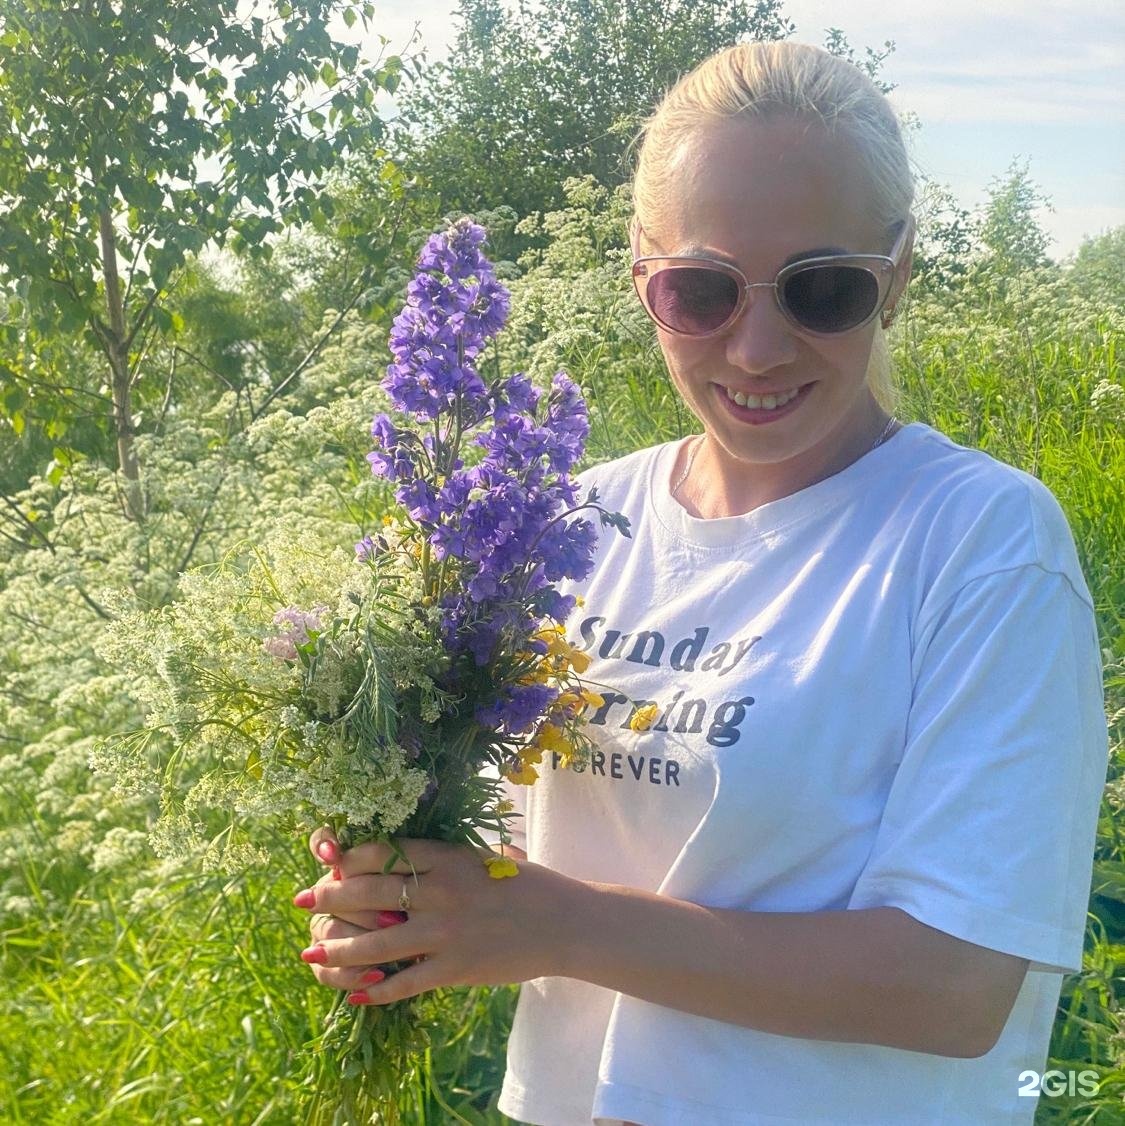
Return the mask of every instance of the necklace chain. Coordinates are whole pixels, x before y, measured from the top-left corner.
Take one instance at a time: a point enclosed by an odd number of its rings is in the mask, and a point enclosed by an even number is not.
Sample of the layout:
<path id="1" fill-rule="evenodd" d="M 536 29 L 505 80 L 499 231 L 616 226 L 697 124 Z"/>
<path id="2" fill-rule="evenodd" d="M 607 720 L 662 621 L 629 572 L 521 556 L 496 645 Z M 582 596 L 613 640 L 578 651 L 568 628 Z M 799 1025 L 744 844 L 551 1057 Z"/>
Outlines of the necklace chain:
<path id="1" fill-rule="evenodd" d="M 670 496 L 674 496 L 679 489 L 685 482 L 691 470 L 696 454 L 702 443 L 704 436 L 700 435 L 693 444 L 687 463 L 683 472 L 671 490 Z"/>
<path id="2" fill-rule="evenodd" d="M 680 477 L 672 488 L 670 495 L 674 496 L 689 476 L 696 456 L 703 443 L 705 435 L 700 435 L 693 445 L 684 470 Z M 887 440 L 898 421 L 896 417 L 892 414 L 873 444 L 867 452 L 869 453 Z"/>

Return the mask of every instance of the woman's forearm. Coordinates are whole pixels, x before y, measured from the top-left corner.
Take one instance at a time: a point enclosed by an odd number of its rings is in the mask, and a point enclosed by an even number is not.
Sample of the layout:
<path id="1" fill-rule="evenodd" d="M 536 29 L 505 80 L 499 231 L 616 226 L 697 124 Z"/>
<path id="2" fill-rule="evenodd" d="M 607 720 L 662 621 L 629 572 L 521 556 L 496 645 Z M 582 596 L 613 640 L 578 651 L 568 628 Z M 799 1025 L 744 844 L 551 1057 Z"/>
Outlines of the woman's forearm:
<path id="1" fill-rule="evenodd" d="M 617 885 L 571 881 L 571 903 L 560 906 L 554 931 L 558 976 L 574 977 L 667 1007 L 776 1034 L 819 1040 L 868 1043 L 962 1058 L 978 1056 L 989 1050 L 1002 1029 L 1027 962 L 959 940 L 922 924 L 895 907 L 809 913 L 780 913 L 714 909 Z"/>

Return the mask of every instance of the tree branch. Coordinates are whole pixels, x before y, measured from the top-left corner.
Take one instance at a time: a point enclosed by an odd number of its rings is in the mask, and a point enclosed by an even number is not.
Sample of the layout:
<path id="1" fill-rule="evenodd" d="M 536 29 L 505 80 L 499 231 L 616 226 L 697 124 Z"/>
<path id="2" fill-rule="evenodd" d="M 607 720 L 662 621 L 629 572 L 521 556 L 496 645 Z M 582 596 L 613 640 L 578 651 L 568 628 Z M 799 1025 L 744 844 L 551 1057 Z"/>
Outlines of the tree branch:
<path id="1" fill-rule="evenodd" d="M 170 599 L 179 575 L 187 568 L 205 528 L 209 517 L 227 475 L 226 469 L 220 475 L 210 496 L 205 509 L 195 530 L 191 541 L 183 557 L 173 572 L 172 584 L 165 592 L 161 600 L 161 604 L 167 603 Z"/>
<path id="2" fill-rule="evenodd" d="M 159 296 L 159 291 L 154 289 L 149 295 L 140 311 L 135 318 L 132 329 L 125 338 L 122 345 L 122 352 L 127 355 L 139 330 L 144 323 Z"/>
<path id="3" fill-rule="evenodd" d="M 75 585 L 74 588 L 79 595 L 101 619 L 108 621 L 112 621 L 116 619 L 87 594 L 81 586 Z"/>
<path id="4" fill-rule="evenodd" d="M 6 494 L 0 494 L 0 498 L 9 509 L 14 512 L 21 526 L 25 526 L 41 539 L 43 543 L 51 553 L 55 553 L 54 546 L 34 521 L 30 520 Z"/>
<path id="5" fill-rule="evenodd" d="M 178 352 L 177 347 L 173 346 L 170 359 L 169 372 L 165 392 L 154 431 L 158 433 L 162 431 L 167 413 L 170 407 L 173 387 L 176 371 Z"/>
<path id="6" fill-rule="evenodd" d="M 196 363 L 200 365 L 203 369 L 223 383 L 229 390 L 237 391 L 235 385 L 230 381 L 219 371 L 211 366 L 208 362 L 197 355 L 190 350 L 178 344 L 173 346 L 173 353 L 181 353 Z"/>
<path id="7" fill-rule="evenodd" d="M 348 313 L 354 308 L 366 290 L 366 283 L 371 271 L 370 266 L 361 274 L 360 283 L 353 297 L 345 308 L 341 310 L 330 327 L 318 339 L 302 360 L 298 364 L 283 380 L 272 389 L 256 410 L 251 409 L 251 421 L 256 420 L 266 408 L 285 388 L 302 374 L 319 354 L 329 339 L 333 336 Z"/>

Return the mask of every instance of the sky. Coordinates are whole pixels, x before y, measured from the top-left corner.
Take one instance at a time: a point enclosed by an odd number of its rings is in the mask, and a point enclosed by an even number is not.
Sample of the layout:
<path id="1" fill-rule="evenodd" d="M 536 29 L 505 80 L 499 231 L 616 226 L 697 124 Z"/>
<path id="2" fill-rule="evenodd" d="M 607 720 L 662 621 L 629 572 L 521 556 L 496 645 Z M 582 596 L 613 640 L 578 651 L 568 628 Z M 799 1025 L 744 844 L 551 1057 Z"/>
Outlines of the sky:
<path id="1" fill-rule="evenodd" d="M 897 110 L 918 119 L 907 139 L 917 171 L 949 189 L 961 205 L 971 210 L 983 204 L 990 182 L 1005 175 L 1013 161 L 1027 162 L 1030 177 L 1054 208 L 1041 210 L 1037 218 L 1053 240 L 1047 251 L 1056 259 L 1074 251 L 1085 237 L 1125 223 L 1125 5 L 1109 0 L 898 0 L 892 3 L 842 3 L 838 0 L 786 0 L 782 12 L 798 26 L 792 39 L 823 45 L 826 28 L 839 27 L 858 54 L 892 40 L 896 48 L 883 65 L 880 77 L 896 86 L 889 97 Z M 375 30 L 389 39 L 385 53 L 405 53 L 417 23 L 412 52 L 423 46 L 430 61 L 445 57 L 455 33 L 453 16 L 458 0 L 375 0 Z M 378 38 L 367 49 L 378 52 Z"/>

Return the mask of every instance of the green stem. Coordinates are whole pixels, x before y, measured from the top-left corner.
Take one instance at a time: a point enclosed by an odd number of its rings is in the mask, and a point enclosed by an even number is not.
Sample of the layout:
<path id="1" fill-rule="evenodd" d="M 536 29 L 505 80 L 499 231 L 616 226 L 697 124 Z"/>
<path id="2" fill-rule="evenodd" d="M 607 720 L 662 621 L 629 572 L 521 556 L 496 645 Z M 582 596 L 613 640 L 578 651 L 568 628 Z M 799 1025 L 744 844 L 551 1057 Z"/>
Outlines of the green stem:
<path id="1" fill-rule="evenodd" d="M 430 582 L 431 562 L 431 544 L 427 537 L 423 542 L 422 549 L 421 562 L 423 594 L 433 597 L 433 593 Z"/>

